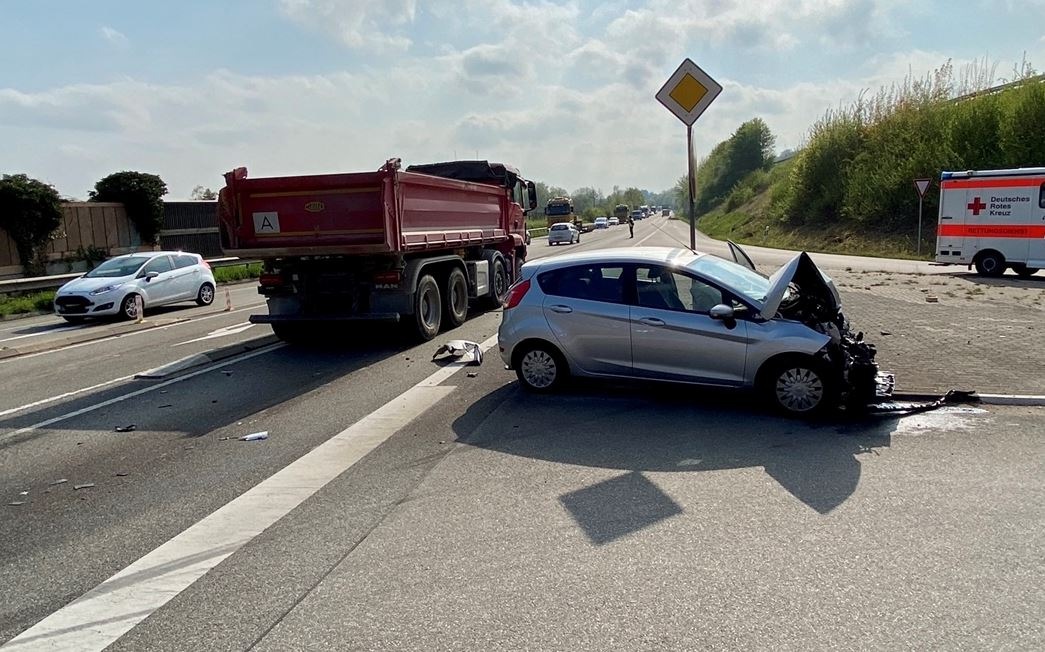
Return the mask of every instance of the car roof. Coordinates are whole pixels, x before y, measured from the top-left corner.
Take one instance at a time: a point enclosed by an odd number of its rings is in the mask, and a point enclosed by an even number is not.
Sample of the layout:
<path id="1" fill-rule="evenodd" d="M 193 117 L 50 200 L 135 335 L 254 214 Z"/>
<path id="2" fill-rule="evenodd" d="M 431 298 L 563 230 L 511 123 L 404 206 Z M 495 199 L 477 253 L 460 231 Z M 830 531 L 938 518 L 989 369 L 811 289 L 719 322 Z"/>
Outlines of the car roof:
<path id="1" fill-rule="evenodd" d="M 525 267 L 531 268 L 550 269 L 588 263 L 644 263 L 677 266 L 686 266 L 699 258 L 710 254 L 695 253 L 686 248 L 645 246 L 594 250 L 590 251 L 564 254 L 536 260 L 526 263 Z"/>
<path id="2" fill-rule="evenodd" d="M 111 259 L 115 259 L 144 256 L 147 257 L 156 257 L 164 255 L 190 255 L 200 257 L 200 255 L 192 252 L 178 251 L 142 251 L 138 252 L 133 252 L 112 257 Z"/>

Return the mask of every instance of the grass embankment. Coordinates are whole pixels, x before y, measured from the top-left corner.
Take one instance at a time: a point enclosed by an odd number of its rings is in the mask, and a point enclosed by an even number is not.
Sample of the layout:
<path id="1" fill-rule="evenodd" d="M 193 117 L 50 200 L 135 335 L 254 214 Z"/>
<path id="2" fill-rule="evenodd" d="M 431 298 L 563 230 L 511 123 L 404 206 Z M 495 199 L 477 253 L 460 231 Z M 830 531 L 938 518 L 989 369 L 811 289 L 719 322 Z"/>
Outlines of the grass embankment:
<path id="1" fill-rule="evenodd" d="M 52 311 L 55 291 L 45 291 L 0 295 L 0 318 L 22 314 L 46 313 Z M 248 264 L 219 267 L 212 270 L 216 281 L 218 285 L 256 278 L 261 275 L 262 263 L 252 263 Z"/>
<path id="2" fill-rule="evenodd" d="M 698 216 L 698 228 L 712 236 L 765 246 L 864 255 L 930 260 L 934 249 L 939 197 L 938 181 L 942 170 L 979 170 L 1036 166 L 1045 161 L 1045 75 L 1034 76 L 1029 66 L 1015 72 L 1016 82 L 987 89 L 993 74 L 955 76 L 949 64 L 920 81 L 909 77 L 904 83 L 861 98 L 852 105 L 829 112 L 811 127 L 805 148 L 782 164 L 754 171 L 721 190 L 709 181 L 728 172 L 729 156 L 713 153 L 698 171 L 698 179 L 706 179 L 703 191 L 698 187 L 698 206 L 708 209 Z M 920 256 L 916 254 L 919 200 L 913 184 L 916 177 L 934 180 L 924 199 Z"/>

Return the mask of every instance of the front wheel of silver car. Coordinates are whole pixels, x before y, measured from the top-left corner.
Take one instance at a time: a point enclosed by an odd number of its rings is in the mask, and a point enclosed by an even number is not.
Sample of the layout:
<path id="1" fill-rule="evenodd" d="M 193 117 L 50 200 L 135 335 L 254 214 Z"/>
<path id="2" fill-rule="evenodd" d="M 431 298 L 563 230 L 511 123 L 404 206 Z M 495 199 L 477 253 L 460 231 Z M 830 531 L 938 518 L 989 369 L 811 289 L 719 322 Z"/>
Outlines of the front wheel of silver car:
<path id="1" fill-rule="evenodd" d="M 523 349 L 517 357 L 515 367 L 518 379 L 525 389 L 536 392 L 550 392 L 562 384 L 568 374 L 566 363 L 558 352 L 543 344 L 532 344 Z"/>
<path id="2" fill-rule="evenodd" d="M 137 298 L 139 295 L 132 293 L 126 296 L 121 303 L 120 312 L 120 316 L 129 320 L 135 320 L 139 317 L 138 312 L 138 303 Z"/>
<path id="3" fill-rule="evenodd" d="M 833 404 L 834 389 L 821 365 L 813 361 L 792 359 L 773 366 L 763 379 L 763 390 L 772 405 L 778 410 L 790 416 L 805 417 L 816 415 L 829 408 Z"/>

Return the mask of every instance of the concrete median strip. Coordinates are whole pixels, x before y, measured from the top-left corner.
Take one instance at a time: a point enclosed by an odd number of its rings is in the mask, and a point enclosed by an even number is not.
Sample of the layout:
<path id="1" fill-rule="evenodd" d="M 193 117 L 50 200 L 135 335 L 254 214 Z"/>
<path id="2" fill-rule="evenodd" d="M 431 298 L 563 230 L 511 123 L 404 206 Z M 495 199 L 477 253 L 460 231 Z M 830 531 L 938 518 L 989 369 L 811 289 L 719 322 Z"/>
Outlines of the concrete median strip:
<path id="1" fill-rule="evenodd" d="M 74 334 L 54 340 L 28 343 L 21 346 L 6 348 L 0 348 L 0 360 L 58 349 L 70 346 L 124 335 L 185 322 L 190 318 L 175 318 L 173 319 L 164 319 L 148 320 L 142 323 L 129 323 L 107 328 L 87 328 Z"/>
<path id="2" fill-rule="evenodd" d="M 1032 407 L 1045 406 L 1045 395 L 989 394 L 976 393 L 980 404 L 991 405 L 1023 406 Z M 942 394 L 935 394 L 924 392 L 895 392 L 891 398 L 896 401 L 909 402 L 931 401 L 938 399 Z"/>

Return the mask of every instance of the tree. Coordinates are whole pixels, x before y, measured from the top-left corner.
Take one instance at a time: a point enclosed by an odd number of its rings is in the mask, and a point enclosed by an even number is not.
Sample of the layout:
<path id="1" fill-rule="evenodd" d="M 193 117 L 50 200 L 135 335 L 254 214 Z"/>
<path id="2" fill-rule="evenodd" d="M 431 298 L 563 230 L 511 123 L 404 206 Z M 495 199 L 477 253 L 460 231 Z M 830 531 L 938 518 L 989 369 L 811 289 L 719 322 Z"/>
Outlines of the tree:
<path id="1" fill-rule="evenodd" d="M 37 249 L 50 240 L 51 236 L 61 223 L 62 213 L 60 195 L 52 186 L 28 177 L 24 174 L 4 175 L 0 181 L 0 228 L 7 232 L 14 242 L 21 262 L 27 273 L 42 271 L 32 269 Z"/>
<path id="2" fill-rule="evenodd" d="M 130 171 L 124 171 L 109 175 L 96 183 L 95 190 L 90 192 L 90 201 L 99 202 L 119 202 L 124 204 L 128 217 L 135 225 L 144 243 L 149 244 L 156 244 L 163 224 L 164 210 L 161 197 L 167 193 L 167 186 L 157 175 Z"/>
<path id="3" fill-rule="evenodd" d="M 213 200 L 217 199 L 217 193 L 208 187 L 205 188 L 201 185 L 197 185 L 193 190 L 190 197 L 194 200 Z"/>

